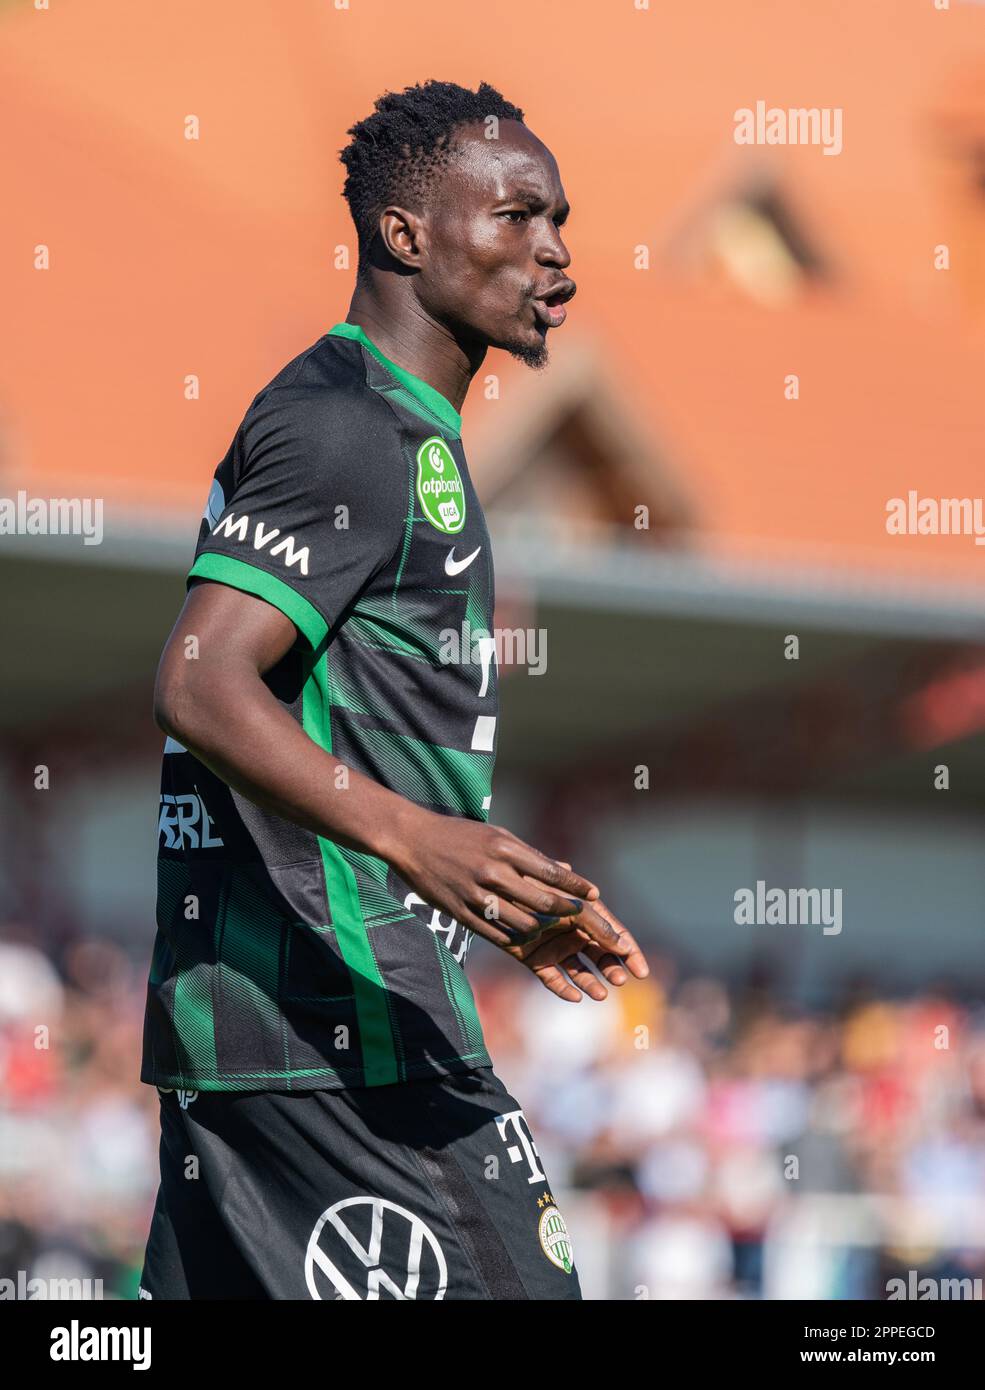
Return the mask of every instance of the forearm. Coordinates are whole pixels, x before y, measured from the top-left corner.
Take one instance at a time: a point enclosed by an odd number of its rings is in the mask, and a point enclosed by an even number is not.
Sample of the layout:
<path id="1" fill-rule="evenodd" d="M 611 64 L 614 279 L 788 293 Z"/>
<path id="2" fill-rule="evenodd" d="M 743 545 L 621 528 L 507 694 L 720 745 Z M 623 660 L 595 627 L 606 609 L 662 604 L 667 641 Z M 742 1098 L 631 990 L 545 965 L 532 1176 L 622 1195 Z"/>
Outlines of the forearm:
<path id="1" fill-rule="evenodd" d="M 578 913 L 578 933 L 621 955 L 615 931 L 587 905 L 599 894 L 594 885 L 499 827 L 475 819 L 429 811 L 342 764 L 338 757 L 315 743 L 265 684 L 262 673 L 275 669 L 298 639 L 293 623 L 274 606 L 224 585 L 207 583 L 192 589 L 161 657 L 153 704 L 158 724 L 234 790 L 263 809 L 354 850 L 371 853 L 388 862 L 419 897 L 502 948 L 510 947 L 517 932 L 540 939 L 546 917 L 569 919 Z"/>
<path id="2" fill-rule="evenodd" d="M 373 853 L 399 868 L 404 848 L 429 812 L 347 766 L 313 742 L 254 671 L 245 666 L 231 680 L 225 671 L 220 680 L 185 681 L 156 702 L 158 724 L 226 783 L 259 807 L 352 849 Z"/>

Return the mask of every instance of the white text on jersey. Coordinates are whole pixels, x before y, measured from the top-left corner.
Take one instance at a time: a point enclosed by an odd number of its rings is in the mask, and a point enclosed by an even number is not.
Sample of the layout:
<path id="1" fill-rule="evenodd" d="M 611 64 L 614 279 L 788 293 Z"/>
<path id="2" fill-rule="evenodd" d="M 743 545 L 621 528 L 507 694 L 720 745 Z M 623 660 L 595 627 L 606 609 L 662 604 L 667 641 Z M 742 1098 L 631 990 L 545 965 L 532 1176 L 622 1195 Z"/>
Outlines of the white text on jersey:
<path id="1" fill-rule="evenodd" d="M 284 564 L 289 567 L 298 564 L 301 574 L 307 576 L 308 568 L 309 548 L 305 546 L 296 550 L 294 536 L 286 536 L 269 550 L 270 557 L 278 556 L 284 551 Z M 214 529 L 212 534 L 216 536 L 223 534 L 238 541 L 246 541 L 249 530 L 249 517 L 245 513 L 236 519 L 234 513 L 230 513 Z M 262 550 L 281 534 L 278 527 L 268 531 L 263 521 L 254 524 L 253 544 L 254 550 Z"/>
<path id="2" fill-rule="evenodd" d="M 213 833 L 212 821 L 201 797 L 196 792 L 174 796 L 162 793 L 161 800 L 158 835 L 165 836 L 165 848 L 170 849 L 189 847 L 206 849 L 223 847 L 223 840 Z"/>

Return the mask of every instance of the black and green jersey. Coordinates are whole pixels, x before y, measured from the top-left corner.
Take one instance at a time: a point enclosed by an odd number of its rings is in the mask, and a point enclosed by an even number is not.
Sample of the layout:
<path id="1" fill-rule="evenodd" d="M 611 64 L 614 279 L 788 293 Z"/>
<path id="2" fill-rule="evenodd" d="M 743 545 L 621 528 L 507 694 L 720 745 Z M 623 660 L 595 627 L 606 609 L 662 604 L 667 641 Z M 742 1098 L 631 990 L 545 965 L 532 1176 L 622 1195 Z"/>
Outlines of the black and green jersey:
<path id="1" fill-rule="evenodd" d="M 189 579 L 230 585 L 277 606 L 297 628 L 296 646 L 264 679 L 315 744 L 397 793 L 444 815 L 487 820 L 496 741 L 497 677 L 493 633 L 494 578 L 488 531 L 462 450 L 460 416 L 436 390 L 384 358 L 359 327 L 340 323 L 292 362 L 255 398 L 215 474 Z M 286 1090 L 372 1086 L 490 1065 L 463 964 L 470 933 L 420 900 L 386 863 L 368 853 L 353 852 L 254 806 L 171 739 L 163 757 L 159 836 L 157 932 L 148 988 L 141 1080 L 164 1087 L 206 1090 Z"/>

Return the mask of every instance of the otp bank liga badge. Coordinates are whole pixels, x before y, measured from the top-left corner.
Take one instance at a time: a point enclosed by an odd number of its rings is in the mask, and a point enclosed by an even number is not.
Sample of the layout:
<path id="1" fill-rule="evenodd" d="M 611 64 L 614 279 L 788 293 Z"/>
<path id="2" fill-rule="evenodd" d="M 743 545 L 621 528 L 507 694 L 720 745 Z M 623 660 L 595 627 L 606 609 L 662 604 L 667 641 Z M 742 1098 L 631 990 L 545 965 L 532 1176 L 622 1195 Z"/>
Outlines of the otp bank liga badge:
<path id="1" fill-rule="evenodd" d="M 573 1250 L 569 1234 L 563 1217 L 553 1198 L 549 1192 L 545 1192 L 538 1202 L 541 1212 L 538 1224 L 538 1235 L 543 1252 L 554 1265 L 569 1275 L 573 1270 Z"/>
<path id="2" fill-rule="evenodd" d="M 462 530 L 465 520 L 465 496 L 458 468 L 450 449 L 444 440 L 436 435 L 424 440 L 417 452 L 417 496 L 424 514 L 429 523 L 446 534 L 455 534 Z"/>

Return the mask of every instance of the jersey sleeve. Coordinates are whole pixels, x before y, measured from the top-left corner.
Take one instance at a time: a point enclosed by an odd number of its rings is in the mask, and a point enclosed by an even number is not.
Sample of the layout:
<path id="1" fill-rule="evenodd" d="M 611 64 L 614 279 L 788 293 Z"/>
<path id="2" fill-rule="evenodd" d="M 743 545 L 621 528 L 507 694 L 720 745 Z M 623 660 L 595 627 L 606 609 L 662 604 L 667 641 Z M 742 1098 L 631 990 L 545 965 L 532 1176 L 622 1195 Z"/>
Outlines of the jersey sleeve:
<path id="1" fill-rule="evenodd" d="M 408 479 L 400 445 L 399 426 L 383 400 L 339 392 L 296 392 L 280 388 L 255 401 L 237 434 L 230 464 L 217 472 L 189 581 L 214 580 L 258 596 L 280 609 L 315 648 L 376 573 L 387 564 L 404 537 L 408 503 Z"/>

